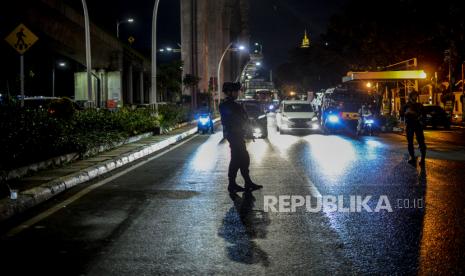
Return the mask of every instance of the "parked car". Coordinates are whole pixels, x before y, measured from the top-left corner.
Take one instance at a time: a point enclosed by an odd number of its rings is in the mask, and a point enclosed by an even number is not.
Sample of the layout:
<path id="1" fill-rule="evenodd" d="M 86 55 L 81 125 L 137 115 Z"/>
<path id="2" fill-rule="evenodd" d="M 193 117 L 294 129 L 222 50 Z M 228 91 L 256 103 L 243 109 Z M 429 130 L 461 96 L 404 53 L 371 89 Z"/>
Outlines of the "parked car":
<path id="1" fill-rule="evenodd" d="M 425 127 L 430 126 L 434 128 L 441 126 L 447 129 L 451 128 L 451 119 L 449 114 L 447 114 L 443 108 L 439 106 L 435 105 L 424 105 L 423 112 L 423 122 Z"/>
<path id="2" fill-rule="evenodd" d="M 319 130 L 320 128 L 317 115 L 312 106 L 309 102 L 305 101 L 289 101 L 285 100 L 287 101 L 282 101 L 276 115 L 277 130 L 280 134 L 287 131 L 300 130 L 310 131 L 311 130 Z"/>
<path id="3" fill-rule="evenodd" d="M 268 137 L 268 131 L 267 116 L 265 110 L 265 103 L 255 100 L 244 99 L 242 100 L 236 100 L 246 111 L 249 118 L 249 128 L 247 132 L 247 138 L 262 138 L 264 139 Z"/>
<path id="4" fill-rule="evenodd" d="M 47 109 L 51 102 L 60 98 L 56 97 L 40 96 L 25 96 L 24 99 L 24 107 L 28 109 Z M 21 100 L 21 96 L 17 96 L 17 104 L 19 105 Z"/>

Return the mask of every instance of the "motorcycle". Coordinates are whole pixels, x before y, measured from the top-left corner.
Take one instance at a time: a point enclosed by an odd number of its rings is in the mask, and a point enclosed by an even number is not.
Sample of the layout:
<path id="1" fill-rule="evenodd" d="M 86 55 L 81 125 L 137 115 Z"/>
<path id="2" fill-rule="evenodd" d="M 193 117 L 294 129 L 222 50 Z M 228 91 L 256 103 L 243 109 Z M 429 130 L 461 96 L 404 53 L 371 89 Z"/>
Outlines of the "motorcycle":
<path id="1" fill-rule="evenodd" d="M 363 120 L 360 127 L 357 130 L 357 136 L 359 136 L 365 134 L 369 135 L 370 136 L 374 136 L 375 132 L 374 131 L 375 125 L 375 121 L 372 116 L 366 116 L 368 117 L 363 117 Z"/>
<path id="2" fill-rule="evenodd" d="M 197 121 L 198 132 L 204 134 L 209 133 L 213 134 L 214 132 L 214 124 L 210 114 L 200 114 Z"/>

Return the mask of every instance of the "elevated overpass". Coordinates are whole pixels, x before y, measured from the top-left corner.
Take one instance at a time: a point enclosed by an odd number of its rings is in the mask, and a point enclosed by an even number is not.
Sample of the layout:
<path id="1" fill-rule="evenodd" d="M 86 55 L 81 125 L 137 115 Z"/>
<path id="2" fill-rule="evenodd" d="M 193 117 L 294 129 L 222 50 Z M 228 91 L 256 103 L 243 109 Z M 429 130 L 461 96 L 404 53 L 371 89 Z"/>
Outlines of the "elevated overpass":
<path id="1" fill-rule="evenodd" d="M 129 104 L 148 103 L 150 88 L 150 60 L 121 42 L 113 35 L 91 23 L 92 62 L 94 94 L 90 100 L 87 94 L 87 86 L 85 74 L 85 56 L 84 23 L 82 14 L 58 0 L 15 0 L 2 7 L 0 12 L 5 21 L 1 31 L 2 36 L 13 29 L 17 24 L 22 23 L 32 30 L 39 38 L 38 42 L 25 54 L 26 73 L 34 74 L 38 80 L 26 76 L 26 95 L 38 95 L 50 96 L 51 79 L 50 75 L 56 65 L 56 60 L 64 59 L 68 64 L 67 69 L 68 77 L 64 77 L 68 83 L 61 85 L 62 89 L 56 92 L 57 96 L 72 96 L 77 100 L 90 101 L 104 107 L 108 100 Z M 0 88 L 4 94 L 8 88 L 11 94 L 15 94 L 17 63 L 17 54 L 2 43 L 0 56 L 8 64 L 0 76 Z M 73 74 L 70 78 L 69 74 Z"/>

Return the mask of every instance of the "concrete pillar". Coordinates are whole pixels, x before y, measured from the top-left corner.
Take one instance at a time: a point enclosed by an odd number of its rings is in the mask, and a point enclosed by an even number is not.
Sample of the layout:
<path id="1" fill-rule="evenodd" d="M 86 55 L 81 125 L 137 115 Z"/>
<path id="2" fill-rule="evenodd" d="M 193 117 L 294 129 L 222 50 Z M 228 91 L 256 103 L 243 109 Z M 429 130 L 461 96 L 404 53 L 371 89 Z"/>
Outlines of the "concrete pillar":
<path id="1" fill-rule="evenodd" d="M 100 100 L 99 105 L 100 107 L 104 107 L 106 106 L 106 102 L 108 99 L 108 85 L 107 74 L 105 69 L 101 69 L 98 71 L 98 75 L 100 80 L 100 92 L 99 90 L 100 96 Z"/>

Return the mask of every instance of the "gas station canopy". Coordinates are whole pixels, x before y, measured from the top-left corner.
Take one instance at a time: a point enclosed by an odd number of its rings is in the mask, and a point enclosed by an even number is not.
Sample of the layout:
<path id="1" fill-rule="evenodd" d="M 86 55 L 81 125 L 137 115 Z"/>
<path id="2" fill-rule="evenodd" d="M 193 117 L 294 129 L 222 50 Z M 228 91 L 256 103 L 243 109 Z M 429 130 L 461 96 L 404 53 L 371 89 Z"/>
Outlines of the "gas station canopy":
<path id="1" fill-rule="evenodd" d="M 422 70 L 404 70 L 400 71 L 391 71 L 369 72 L 348 72 L 347 75 L 343 77 L 343 82 L 346 82 L 360 80 L 383 80 L 387 81 L 392 80 L 415 80 L 426 79 L 426 73 Z"/>

